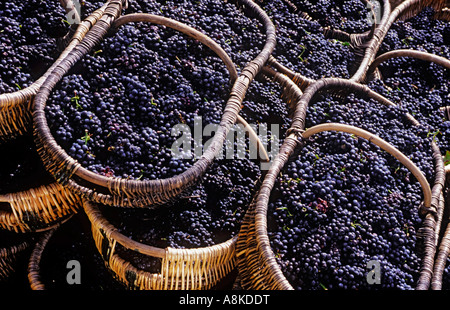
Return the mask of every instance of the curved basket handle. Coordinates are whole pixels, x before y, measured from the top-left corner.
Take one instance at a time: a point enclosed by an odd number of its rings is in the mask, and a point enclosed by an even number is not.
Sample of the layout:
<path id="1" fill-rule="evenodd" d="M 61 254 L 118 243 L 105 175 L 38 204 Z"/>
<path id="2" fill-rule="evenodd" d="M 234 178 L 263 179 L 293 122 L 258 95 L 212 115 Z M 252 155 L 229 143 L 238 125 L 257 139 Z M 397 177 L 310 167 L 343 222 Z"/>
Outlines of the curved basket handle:
<path id="1" fill-rule="evenodd" d="M 426 52 L 414 50 L 402 49 L 397 50 L 389 51 L 380 55 L 373 61 L 368 70 L 368 74 L 370 74 L 383 62 L 388 60 L 392 58 L 401 57 L 408 57 L 418 59 L 435 63 L 446 68 L 450 70 L 450 60 L 446 58 L 433 54 Z"/>
<path id="2" fill-rule="evenodd" d="M 424 206 L 429 208 L 431 205 L 431 201 L 432 195 L 431 188 L 425 176 L 420 170 L 412 161 L 396 148 L 389 143 L 379 137 L 378 136 L 360 128 L 344 124 L 334 123 L 327 123 L 323 124 L 320 124 L 313 127 L 309 128 L 303 132 L 303 138 L 307 139 L 313 135 L 325 131 L 339 131 L 354 134 L 365 139 L 375 144 L 392 155 L 408 168 L 417 179 L 422 187 L 424 198 Z"/>

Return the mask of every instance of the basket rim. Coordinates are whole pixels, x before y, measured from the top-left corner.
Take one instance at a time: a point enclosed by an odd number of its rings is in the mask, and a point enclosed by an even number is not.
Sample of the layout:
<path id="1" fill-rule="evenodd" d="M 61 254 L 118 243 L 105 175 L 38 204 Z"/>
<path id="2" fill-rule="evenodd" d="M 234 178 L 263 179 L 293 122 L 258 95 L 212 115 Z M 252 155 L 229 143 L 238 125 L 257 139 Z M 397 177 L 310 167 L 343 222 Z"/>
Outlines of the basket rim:
<path id="1" fill-rule="evenodd" d="M 43 219 L 45 223 L 43 227 L 39 226 L 35 228 L 30 227 L 25 221 L 21 220 L 22 216 L 22 210 L 15 210 L 12 204 L 16 201 L 18 196 L 22 196 L 23 200 L 32 200 L 38 202 L 42 200 L 42 198 L 48 195 L 52 196 L 56 195 L 59 196 L 61 192 L 64 192 L 75 199 L 80 199 L 77 195 L 73 193 L 67 188 L 56 182 L 50 182 L 52 183 L 42 185 L 21 191 L 0 195 L 0 203 L 5 203 L 9 204 L 10 210 L 0 210 L 0 226 L 8 230 L 13 230 L 17 232 L 40 232 L 49 230 L 60 224 L 65 222 L 70 219 L 73 214 L 81 207 L 77 205 L 77 201 L 73 201 L 64 203 L 58 203 L 52 197 L 51 200 L 59 206 L 56 207 L 66 213 L 60 217 L 55 218 L 54 212 L 47 210 L 46 206 L 39 205 L 38 207 L 43 207 L 37 211 L 42 214 L 39 219 Z M 46 221 L 45 216 L 49 216 Z M 37 210 L 28 210 L 33 212 Z"/>
<path id="2" fill-rule="evenodd" d="M 198 252 L 210 252 L 219 249 L 228 248 L 234 246 L 238 237 L 237 235 L 232 237 L 225 241 L 213 245 L 193 248 L 174 248 L 169 246 L 164 248 L 157 247 L 136 241 L 120 232 L 117 228 L 106 219 L 98 208 L 97 203 L 83 199 L 83 207 L 90 220 L 92 226 L 103 230 L 108 238 L 115 241 L 125 248 L 139 253 L 157 258 L 166 258 L 169 252 L 174 253 L 178 252 L 184 254 L 198 254 Z"/>

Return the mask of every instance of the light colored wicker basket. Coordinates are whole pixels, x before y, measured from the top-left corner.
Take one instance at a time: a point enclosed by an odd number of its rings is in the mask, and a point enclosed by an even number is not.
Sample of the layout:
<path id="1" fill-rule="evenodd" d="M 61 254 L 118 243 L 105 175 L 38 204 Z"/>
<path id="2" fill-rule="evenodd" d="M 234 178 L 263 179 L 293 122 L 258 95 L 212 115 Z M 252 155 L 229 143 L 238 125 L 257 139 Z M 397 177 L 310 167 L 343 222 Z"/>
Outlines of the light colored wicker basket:
<path id="1" fill-rule="evenodd" d="M 98 20 L 104 12 L 105 6 L 97 10 L 82 22 L 78 26 L 72 37 L 68 40 L 67 45 L 61 54 L 41 77 L 29 86 L 18 91 L 11 93 L 0 94 L 0 142 L 10 140 L 18 136 L 23 135 L 32 131 L 32 104 L 34 96 L 47 78 L 51 73 L 60 63 L 79 43 L 90 29 Z"/>
<path id="2" fill-rule="evenodd" d="M 8 203 L 10 207 L 10 211 L 0 210 L 0 228 L 20 233 L 31 232 L 38 232 L 50 229 L 56 224 L 65 221 L 73 214 L 77 213 L 81 208 L 81 198 L 70 191 L 58 183 L 54 182 L 49 184 L 41 186 L 24 191 L 0 195 L 0 202 Z"/>
<path id="3" fill-rule="evenodd" d="M 327 91 L 342 95 L 348 92 L 355 92 L 359 94 L 376 100 L 385 105 L 394 105 L 393 103 L 370 89 L 366 86 L 351 80 L 332 78 L 318 80 L 307 87 L 300 97 L 296 95 L 295 111 L 292 118 L 292 123 L 278 154 L 266 175 L 256 198 L 250 206 L 244 218 L 236 245 L 237 257 L 237 263 L 243 287 L 249 289 L 292 290 L 292 286 L 284 276 L 271 248 L 267 232 L 267 209 L 271 191 L 281 170 L 301 144 L 306 142 L 306 138 L 317 130 L 342 130 L 363 136 L 371 142 L 375 143 L 401 161 L 418 179 L 423 189 L 424 201 L 418 210 L 425 219 L 418 233 L 418 239 L 423 239 L 424 255 L 417 289 L 427 289 L 430 283 L 440 226 L 443 213 L 443 201 L 442 196 L 445 179 L 445 173 L 441 151 L 434 140 L 431 145 L 435 162 L 435 181 L 432 188 L 428 183 L 419 169 L 400 152 L 387 143 L 375 136 L 360 129 L 340 124 L 325 124 L 316 126 L 305 131 L 304 129 L 307 106 L 314 96 L 320 92 Z M 291 89 L 298 88 L 297 94 L 301 91 L 295 83 L 283 74 L 271 72 L 274 79 L 284 79 L 287 84 L 291 83 Z M 407 118 L 414 125 L 420 124 L 408 113 Z M 270 69 L 264 72 L 271 73 Z"/>
<path id="4" fill-rule="evenodd" d="M 230 129 L 236 122 L 245 94 L 250 83 L 261 69 L 275 47 L 275 28 L 270 19 L 260 7 L 251 0 L 240 0 L 241 4 L 254 13 L 264 24 L 266 28 L 267 40 L 265 45 L 258 56 L 250 62 L 241 72 L 239 76 L 233 74 L 234 65 L 221 47 L 204 34 L 186 25 L 165 17 L 142 13 L 120 16 L 120 0 L 111 0 L 109 5 L 99 22 L 94 25 L 81 42 L 60 64 L 45 81 L 41 90 L 35 95 L 33 121 L 35 128 L 35 138 L 38 150 L 47 169 L 55 178 L 59 182 L 86 199 L 103 204 L 126 207 L 150 207 L 168 202 L 174 199 L 198 181 L 216 157 L 222 146 Z M 170 178 L 159 180 L 131 180 L 123 178 L 103 176 L 92 172 L 83 167 L 60 147 L 51 135 L 45 116 L 45 102 L 53 88 L 72 65 L 90 50 L 96 43 L 100 41 L 110 28 L 114 28 L 129 22 L 140 22 L 161 24 L 182 32 L 208 46 L 223 60 L 230 72 L 230 76 L 235 79 L 218 129 L 209 146 L 200 159 L 190 168 L 181 174 Z"/>
<path id="5" fill-rule="evenodd" d="M 115 273 L 116 277 L 130 289 L 151 290 L 203 290 L 212 288 L 235 268 L 235 249 L 236 237 L 225 242 L 209 247 L 189 249 L 159 248 L 137 242 L 122 234 L 112 225 L 104 217 L 96 204 L 85 200 L 84 207 L 86 213 L 92 224 L 92 232 L 95 243 L 107 266 Z M 140 253 L 152 258 L 161 259 L 161 269 L 159 273 L 152 273 L 136 268 L 130 261 L 126 260 L 116 253 L 117 246 L 121 246 L 128 250 Z"/>

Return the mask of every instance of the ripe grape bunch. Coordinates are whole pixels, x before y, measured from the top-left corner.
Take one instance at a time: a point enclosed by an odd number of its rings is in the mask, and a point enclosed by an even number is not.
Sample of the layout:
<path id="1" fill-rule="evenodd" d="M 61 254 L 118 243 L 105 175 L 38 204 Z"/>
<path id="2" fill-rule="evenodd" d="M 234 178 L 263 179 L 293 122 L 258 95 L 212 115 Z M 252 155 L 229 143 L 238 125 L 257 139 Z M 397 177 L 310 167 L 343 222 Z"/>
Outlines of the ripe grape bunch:
<path id="1" fill-rule="evenodd" d="M 97 45 L 78 61 L 52 90 L 45 105 L 45 115 L 52 135 L 67 154 L 88 170 L 104 176 L 136 180 L 153 180 L 169 178 L 184 172 L 195 164 L 194 149 L 197 143 L 204 144 L 211 136 L 202 136 L 200 142 L 191 137 L 190 158 L 174 157 L 172 146 L 178 137 L 173 130 L 179 124 L 187 125 L 193 133 L 200 116 L 202 133 L 206 125 L 219 123 L 231 90 L 230 75 L 222 61 L 205 45 L 165 26 L 134 22 L 109 31 Z M 419 233 L 424 221 L 418 211 L 423 199 L 422 188 L 410 171 L 391 155 L 369 141 L 348 133 L 324 132 L 305 140 L 283 168 L 275 182 L 268 204 L 267 232 L 276 263 L 293 288 L 300 290 L 343 289 L 415 289 L 423 259 Z M 342 123 L 365 129 L 390 143 L 414 162 L 431 185 L 436 176 L 431 143 L 435 141 L 444 156 L 450 149 L 450 121 L 439 108 L 450 105 L 449 89 L 450 81 L 449 69 L 432 62 L 398 56 L 381 62 L 375 76 L 368 76 L 363 84 L 395 104 L 387 106 L 356 93 L 320 93 L 308 104 L 304 126 L 308 128 L 324 123 Z M 189 248 L 206 247 L 225 241 L 238 234 L 243 218 L 265 175 L 256 159 L 247 157 L 236 159 L 216 159 L 198 184 L 174 202 L 154 209 L 101 208 L 102 213 L 121 232 L 134 240 L 157 247 Z M 349 34 L 369 34 L 372 28 L 366 0 L 332 0 L 306 1 L 283 0 L 261 1 L 256 2 L 268 14 L 278 33 L 272 62 L 299 74 L 308 82 L 329 78 L 351 79 L 358 69 L 366 43 L 358 46 L 344 35 L 330 37 L 330 28 Z M 43 74 L 59 55 L 63 38 L 71 26 L 66 22 L 64 9 L 52 2 L 11 0 L 0 4 L 0 93 L 9 93 L 28 86 Z M 239 72 L 262 50 L 266 40 L 263 25 L 240 6 L 238 1 L 178 1 L 147 0 L 128 2 L 124 14 L 144 12 L 171 18 L 201 31 L 218 43 L 231 58 Z M 421 50 L 450 60 L 448 21 L 436 19 L 434 8 L 425 7 L 411 17 L 393 22 L 380 44 L 377 55 L 400 49 Z M 261 73 L 251 82 L 239 114 L 249 123 L 279 126 L 280 144 L 287 134 L 292 121 L 283 93 L 283 87 Z M 0 192 L 17 191 L 14 181 L 28 172 L 49 177 L 34 157 L 26 167 L 21 163 L 0 168 L 0 176 L 7 181 Z M 140 268 L 150 272 L 158 272 L 158 262 L 137 254 L 131 254 L 118 247 L 117 252 Z M 368 262 L 380 263 L 380 283 L 374 284 L 367 280 Z M 82 1 L 82 19 L 90 15 L 104 1 Z M 22 145 L 33 151 L 29 136 L 10 141 L 4 149 L 18 148 Z M 450 274 L 447 267 L 443 277 L 443 289 L 450 286 Z M 413 125 L 406 116 L 407 112 L 421 124 Z M 12 155 L 4 160 L 18 162 L 23 159 Z M 270 130 L 264 140 L 272 138 Z"/>

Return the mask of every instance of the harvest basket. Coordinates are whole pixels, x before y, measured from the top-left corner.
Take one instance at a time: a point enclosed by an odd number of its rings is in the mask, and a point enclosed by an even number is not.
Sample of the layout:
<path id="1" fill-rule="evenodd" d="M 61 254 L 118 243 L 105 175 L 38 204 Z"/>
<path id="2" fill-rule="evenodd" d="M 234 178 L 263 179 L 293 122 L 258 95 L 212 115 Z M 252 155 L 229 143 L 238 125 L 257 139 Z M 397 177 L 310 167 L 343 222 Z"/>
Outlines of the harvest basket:
<path id="1" fill-rule="evenodd" d="M 26 233 L 39 232 L 50 228 L 55 224 L 65 220 L 81 208 L 81 198 L 58 183 L 46 171 L 35 148 L 32 135 L 26 134 L 12 141 L 8 141 L 1 145 L 2 159 L 3 163 L 1 167 L 2 183 L 2 190 L 0 194 L 0 230 L 6 230 L 17 233 Z"/>
<path id="2" fill-rule="evenodd" d="M 10 140 L 18 136 L 23 135 L 32 131 L 32 102 L 35 95 L 44 82 L 59 64 L 74 48 L 83 38 L 92 26 L 97 22 L 104 12 L 105 6 L 94 12 L 87 18 L 79 24 L 72 37 L 68 39 L 67 45 L 60 55 L 41 77 L 29 86 L 18 91 L 11 93 L 0 94 L 0 142 Z"/>
<path id="3" fill-rule="evenodd" d="M 273 50 L 275 45 L 275 28 L 267 15 L 251 0 L 239 1 L 263 22 L 266 29 L 267 39 L 266 43 L 260 54 L 247 65 L 238 76 L 235 72 L 234 65 L 221 47 L 204 34 L 188 26 L 170 19 L 145 13 L 125 15 L 119 18 L 121 5 L 118 1 L 111 1 L 111 9 L 108 7 L 99 22 L 93 26 L 82 41 L 55 69 L 44 83 L 42 88 L 35 97 L 33 118 L 35 129 L 35 139 L 40 154 L 48 171 L 54 176 L 57 181 L 81 196 L 88 200 L 102 204 L 126 207 L 149 207 L 169 202 L 189 188 L 199 180 L 213 161 L 220 150 L 230 129 L 236 122 L 246 92 L 255 75 L 259 72 Z M 200 159 L 190 168 L 184 172 L 171 178 L 156 180 L 132 180 L 123 178 L 103 176 L 92 172 L 83 167 L 60 147 L 50 133 L 44 110 L 46 101 L 52 89 L 73 64 L 84 55 L 107 33 L 108 29 L 118 27 L 126 23 L 140 21 L 161 24 L 186 34 L 211 48 L 224 62 L 230 72 L 233 85 L 217 131 L 208 148 Z"/>
<path id="4" fill-rule="evenodd" d="M 125 284 L 129 289 L 152 290 L 201 290 L 213 288 L 235 268 L 235 249 L 236 237 L 222 243 L 209 247 L 189 249 L 161 248 L 150 246 L 133 240 L 119 232 L 117 228 L 110 224 L 100 211 L 97 204 L 84 200 L 84 208 L 92 225 L 92 233 L 97 249 L 101 254 L 106 264 L 114 273 L 119 281 Z M 131 262 L 123 258 L 116 253 L 119 246 L 131 251 L 143 254 L 150 258 L 161 259 L 161 268 L 159 273 L 151 273 L 134 267 Z"/>
<path id="5" fill-rule="evenodd" d="M 22 233 L 29 232 L 38 232 L 50 229 L 56 224 L 65 221 L 73 214 L 79 211 L 81 207 L 81 199 L 66 188 L 59 184 L 54 182 L 24 191 L 0 195 L 0 201 L 9 204 L 10 211 L 0 209 L 0 228 L 8 230 Z"/>
<path id="6" fill-rule="evenodd" d="M 280 172 L 294 153 L 312 134 L 325 130 L 344 131 L 363 137 L 376 144 L 395 157 L 411 171 L 421 184 L 423 192 L 424 200 L 419 209 L 420 214 L 424 217 L 423 225 L 418 233 L 423 241 L 423 256 L 421 272 L 417 287 L 419 289 L 427 289 L 430 283 L 438 239 L 439 228 L 443 212 L 443 188 L 445 180 L 444 166 L 440 150 L 434 140 L 431 145 L 435 162 L 435 182 L 431 188 L 419 169 L 406 157 L 399 151 L 386 142 L 372 134 L 355 127 L 339 124 L 323 124 L 304 130 L 306 108 L 314 96 L 318 93 L 325 90 L 335 92 L 340 96 L 349 91 L 374 99 L 385 105 L 394 105 L 393 103 L 361 84 L 349 80 L 330 78 L 319 80 L 308 87 L 297 101 L 295 106 L 296 110 L 293 117 L 291 126 L 277 156 L 265 177 L 257 196 L 251 205 L 243 221 L 236 246 L 238 268 L 241 276 L 242 286 L 247 289 L 292 290 L 292 286 L 283 274 L 272 251 L 267 233 L 267 209 L 272 189 Z M 414 125 L 419 124 L 411 115 L 407 115 L 410 122 Z M 275 73 L 273 78 L 279 78 L 280 73 Z"/>

